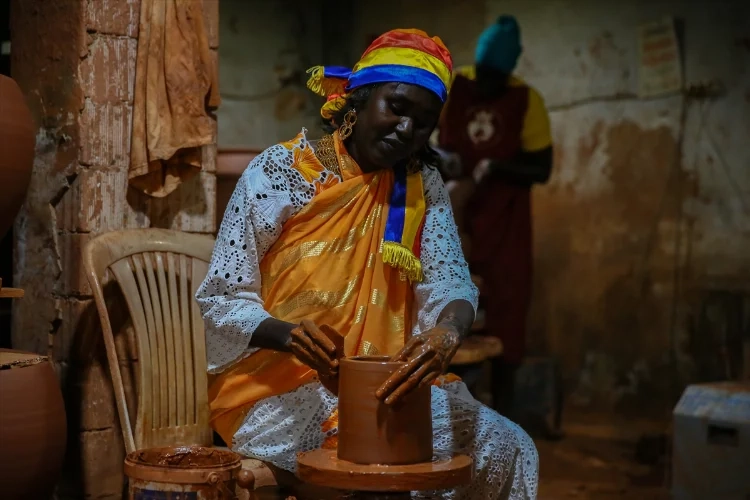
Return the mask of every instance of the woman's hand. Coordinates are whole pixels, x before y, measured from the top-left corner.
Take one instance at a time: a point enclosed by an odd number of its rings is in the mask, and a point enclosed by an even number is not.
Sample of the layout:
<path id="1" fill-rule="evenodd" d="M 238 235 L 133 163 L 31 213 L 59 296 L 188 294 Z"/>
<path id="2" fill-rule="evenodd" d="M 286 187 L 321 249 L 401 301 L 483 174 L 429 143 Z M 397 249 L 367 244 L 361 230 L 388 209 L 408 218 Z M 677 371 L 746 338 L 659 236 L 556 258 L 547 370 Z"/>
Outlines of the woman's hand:
<path id="1" fill-rule="evenodd" d="M 405 365 L 391 375 L 376 392 L 376 397 L 388 405 L 396 404 L 408 394 L 417 388 L 432 384 L 435 379 L 447 370 L 449 364 L 460 344 L 462 337 L 458 329 L 450 322 L 446 321 L 419 335 L 412 336 L 403 348 L 391 360 L 396 361 L 406 361 Z"/>
<path id="2" fill-rule="evenodd" d="M 343 339 L 336 331 L 324 324 L 321 329 L 309 320 L 303 320 L 300 325 L 291 330 L 287 346 L 292 353 L 302 362 L 316 371 L 321 378 L 334 379 L 338 376 L 339 358 L 341 354 L 343 343 L 339 346 L 334 341 L 336 337 Z"/>

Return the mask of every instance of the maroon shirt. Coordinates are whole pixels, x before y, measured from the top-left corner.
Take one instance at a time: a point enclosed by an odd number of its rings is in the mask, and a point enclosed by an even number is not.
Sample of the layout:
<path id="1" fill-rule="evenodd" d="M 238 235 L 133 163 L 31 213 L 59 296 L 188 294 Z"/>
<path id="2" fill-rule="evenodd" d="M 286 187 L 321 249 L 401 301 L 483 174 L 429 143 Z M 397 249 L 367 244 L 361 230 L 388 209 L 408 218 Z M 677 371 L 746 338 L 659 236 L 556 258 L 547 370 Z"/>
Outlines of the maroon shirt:
<path id="1" fill-rule="evenodd" d="M 470 262 L 471 270 L 483 278 L 485 288 L 482 299 L 485 303 L 487 333 L 500 337 L 504 345 L 504 358 L 510 362 L 520 362 L 524 352 L 526 319 L 530 298 L 532 267 L 530 188 L 511 184 L 495 178 L 482 181 L 466 210 L 467 218 L 466 224 L 472 243 Z M 478 162 L 483 159 L 502 161 L 513 159 L 522 149 L 522 135 L 529 99 L 529 88 L 525 85 L 509 86 L 503 96 L 486 102 L 479 98 L 475 82 L 459 74 L 455 79 L 441 119 L 439 134 L 440 147 L 460 155 L 464 175 L 471 175 Z"/>

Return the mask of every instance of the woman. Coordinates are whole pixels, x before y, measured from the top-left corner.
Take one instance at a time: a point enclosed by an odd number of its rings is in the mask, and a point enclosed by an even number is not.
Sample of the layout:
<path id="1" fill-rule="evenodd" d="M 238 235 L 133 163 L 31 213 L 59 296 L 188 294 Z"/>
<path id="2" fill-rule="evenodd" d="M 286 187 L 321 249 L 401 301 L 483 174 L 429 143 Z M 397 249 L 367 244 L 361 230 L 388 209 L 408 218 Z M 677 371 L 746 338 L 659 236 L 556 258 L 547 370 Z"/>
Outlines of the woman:
<path id="1" fill-rule="evenodd" d="M 320 111 L 331 134 L 314 143 L 307 140 L 304 129 L 294 140 L 271 147 L 256 158 L 245 171 L 226 209 L 208 275 L 196 295 L 205 319 L 209 370 L 218 375 L 209 392 L 212 426 L 238 453 L 268 461 L 284 470 L 295 471 L 297 452 L 335 445 L 337 399 L 321 382 L 335 381 L 337 375 L 336 346 L 318 326 L 345 333 L 344 348 L 346 355 L 378 353 L 398 356 L 408 363 L 379 389 L 376 396 L 391 405 L 419 384 L 432 384 L 434 449 L 472 455 L 477 475 L 473 485 L 440 494 L 447 498 L 535 498 L 538 461 L 533 443 L 521 429 L 473 399 L 461 382 L 441 376 L 474 318 L 477 295 L 462 254 L 446 192 L 427 142 L 446 100 L 452 67 L 451 56 L 441 41 L 417 30 L 394 30 L 375 40 L 351 72 L 342 68 L 314 68 L 308 86 L 329 99 Z"/>

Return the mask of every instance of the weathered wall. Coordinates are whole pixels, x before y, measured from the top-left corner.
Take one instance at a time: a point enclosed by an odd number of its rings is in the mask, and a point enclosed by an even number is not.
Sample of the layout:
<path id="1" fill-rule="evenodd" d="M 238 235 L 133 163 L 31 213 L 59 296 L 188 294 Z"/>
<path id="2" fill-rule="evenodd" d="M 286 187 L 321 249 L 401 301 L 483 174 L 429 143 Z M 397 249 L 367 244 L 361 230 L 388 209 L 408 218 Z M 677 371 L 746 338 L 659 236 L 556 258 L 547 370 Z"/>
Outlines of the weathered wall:
<path id="1" fill-rule="evenodd" d="M 322 56 L 322 36 L 323 2 L 294 0 L 280 1 L 252 0 L 220 0 L 220 27 L 222 39 L 222 49 L 219 54 L 222 106 L 218 112 L 219 132 L 219 146 L 223 148 L 248 148 L 263 149 L 282 140 L 293 138 L 304 126 L 315 131 L 319 120 L 318 109 L 320 100 L 309 92 L 304 85 L 307 76 L 304 72 L 310 67 L 320 63 Z"/>
<path id="2" fill-rule="evenodd" d="M 709 2 L 703 1 L 621 2 L 614 8 L 598 1 L 556 1 L 552 2 L 488 1 L 488 22 L 502 12 L 515 13 L 523 27 L 525 52 L 518 72 L 539 89 L 550 107 L 556 152 L 555 171 L 551 184 L 534 192 L 536 276 L 531 336 L 536 347 L 559 355 L 579 401 L 619 402 L 632 395 L 671 392 L 687 380 L 721 378 L 736 370 L 736 360 L 719 359 L 738 339 L 724 339 L 720 331 L 733 307 L 731 293 L 712 322 L 702 322 L 706 298 L 717 291 L 750 290 L 750 150 L 743 144 L 750 135 L 750 53 L 747 38 L 750 28 L 750 5 L 737 1 Z M 715 98 L 703 99 L 690 95 L 643 100 L 635 97 L 638 79 L 636 26 L 671 14 L 683 25 L 685 82 L 689 88 L 714 80 L 722 84 L 726 92 Z"/>
<path id="3" fill-rule="evenodd" d="M 401 2 L 394 0 L 382 0 L 375 2 L 357 2 L 351 33 L 353 37 L 351 41 L 354 59 L 350 64 L 354 62 L 365 49 L 374 36 L 378 36 L 388 30 L 399 28 L 417 28 L 425 31 L 432 36 L 439 36 L 451 51 L 455 66 L 472 64 L 475 40 L 485 27 L 487 8 L 485 0 L 439 0 L 433 1 L 421 0 L 406 2 Z"/>
<path id="4" fill-rule="evenodd" d="M 64 477 L 57 495 L 62 498 L 120 498 L 122 485 L 122 440 L 91 293 L 83 271 L 81 252 L 87 240 L 105 232 L 126 228 L 160 227 L 211 234 L 215 227 L 215 146 L 204 148 L 204 171 L 165 199 L 152 199 L 127 188 L 127 177 L 140 0 L 69 0 L 50 2 L 13 1 L 11 8 L 12 57 L 11 72 L 25 94 L 38 128 L 34 168 L 28 196 L 16 222 L 15 267 L 14 283 L 26 291 L 26 297 L 14 304 L 12 347 L 47 354 L 53 359 L 63 386 L 69 424 L 68 455 Z M 212 47 L 218 47 L 218 0 L 204 0 Z M 123 364 L 131 366 L 123 348 Z"/>

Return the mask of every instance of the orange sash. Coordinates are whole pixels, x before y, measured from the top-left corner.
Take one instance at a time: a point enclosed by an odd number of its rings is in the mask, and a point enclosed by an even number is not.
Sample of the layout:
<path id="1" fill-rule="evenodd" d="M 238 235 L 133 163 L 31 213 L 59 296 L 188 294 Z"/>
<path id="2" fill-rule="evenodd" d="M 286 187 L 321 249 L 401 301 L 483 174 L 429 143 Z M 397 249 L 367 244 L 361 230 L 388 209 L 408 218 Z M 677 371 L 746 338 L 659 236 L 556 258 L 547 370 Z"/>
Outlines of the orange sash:
<path id="1" fill-rule="evenodd" d="M 363 175 L 337 139 L 336 150 L 344 181 L 332 185 L 328 183 L 306 206 L 286 223 L 279 238 L 260 263 L 264 307 L 273 317 L 296 324 L 306 318 L 318 324 L 327 324 L 345 335 L 346 355 L 373 353 L 394 354 L 404 345 L 406 334 L 411 331 L 411 313 L 413 297 L 410 283 L 399 270 L 384 263 L 381 253 L 389 197 L 394 175 L 390 169 Z M 211 424 L 228 444 L 250 409 L 259 400 L 292 391 L 315 378 L 316 373 L 291 354 L 263 349 L 246 358 L 218 376 L 209 389 Z M 307 178 L 323 172 L 323 167 L 306 144 L 299 148 L 299 138 L 286 146 L 295 149 L 294 167 Z"/>

